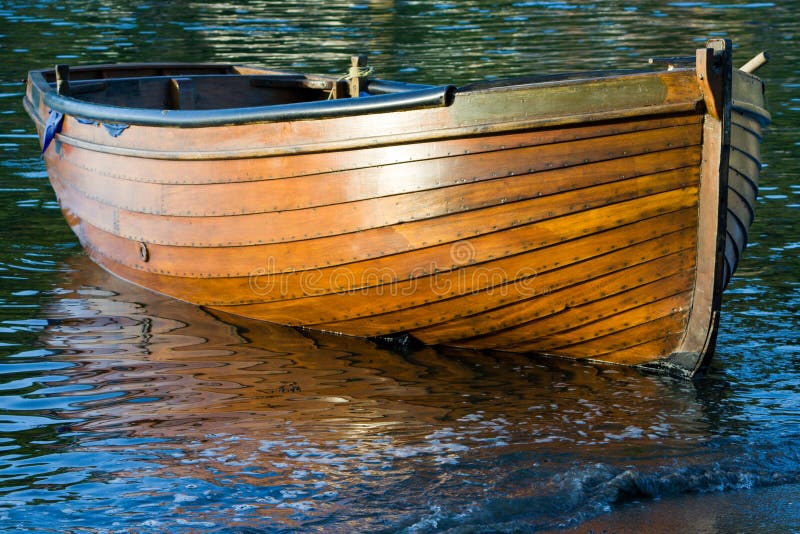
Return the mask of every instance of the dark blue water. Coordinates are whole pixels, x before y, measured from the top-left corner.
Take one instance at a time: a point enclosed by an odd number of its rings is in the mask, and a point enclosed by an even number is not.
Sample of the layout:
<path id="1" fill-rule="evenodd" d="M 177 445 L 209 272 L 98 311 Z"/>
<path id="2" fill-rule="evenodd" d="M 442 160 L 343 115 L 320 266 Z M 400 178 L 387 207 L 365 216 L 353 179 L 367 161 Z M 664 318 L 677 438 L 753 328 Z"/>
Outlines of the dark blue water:
<path id="1" fill-rule="evenodd" d="M 578 532 L 800 532 L 800 346 L 798 336 L 800 222 L 800 61 L 796 2 L 429 2 L 378 0 L 320 4 L 268 1 L 233 3 L 190 2 L 0 1 L 0 482 L 0 532 L 517 532 L 563 530 Z M 361 340 L 305 333 L 216 316 L 117 281 L 90 263 L 63 221 L 40 159 L 33 128 L 21 107 L 25 71 L 54 64 L 136 61 L 236 61 L 319 72 L 344 72 L 350 53 L 367 52 L 380 77 L 423 82 L 460 83 L 487 78 L 568 70 L 641 67 L 653 55 L 686 55 L 710 36 L 732 37 L 738 64 L 767 48 L 774 60 L 762 71 L 774 120 L 764 146 L 765 169 L 752 243 L 726 297 L 716 359 L 707 377 L 691 382 L 593 366 L 429 349 L 401 355 Z"/>

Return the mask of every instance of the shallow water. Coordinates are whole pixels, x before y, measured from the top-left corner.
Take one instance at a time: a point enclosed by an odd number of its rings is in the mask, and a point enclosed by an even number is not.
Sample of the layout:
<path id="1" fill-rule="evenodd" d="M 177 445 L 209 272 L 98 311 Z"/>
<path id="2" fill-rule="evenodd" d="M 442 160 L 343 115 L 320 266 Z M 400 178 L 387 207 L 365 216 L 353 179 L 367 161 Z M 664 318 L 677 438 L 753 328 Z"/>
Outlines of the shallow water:
<path id="1" fill-rule="evenodd" d="M 800 532 L 800 347 L 798 340 L 799 208 L 800 63 L 795 45 L 797 3 L 443 2 L 379 1 L 323 4 L 310 13 L 306 3 L 266 1 L 237 4 L 153 2 L 134 7 L 122 2 L 0 2 L 0 154 L 0 529 L 4 532 L 238 532 L 285 531 L 490 532 L 501 531 Z M 629 370 L 427 348 L 402 355 L 362 340 L 307 333 L 210 314 L 118 281 L 90 263 L 61 217 L 38 153 L 34 130 L 20 104 L 26 70 L 59 62 L 84 63 L 169 60 L 250 62 L 317 72 L 344 71 L 349 53 L 367 51 L 381 78 L 456 83 L 524 73 L 642 66 L 650 55 L 684 55 L 709 36 L 732 37 L 738 64 L 765 48 L 773 52 L 773 62 L 763 71 L 774 121 L 764 147 L 765 168 L 752 242 L 726 297 L 717 353 L 710 374 L 694 382 L 644 375 Z"/>

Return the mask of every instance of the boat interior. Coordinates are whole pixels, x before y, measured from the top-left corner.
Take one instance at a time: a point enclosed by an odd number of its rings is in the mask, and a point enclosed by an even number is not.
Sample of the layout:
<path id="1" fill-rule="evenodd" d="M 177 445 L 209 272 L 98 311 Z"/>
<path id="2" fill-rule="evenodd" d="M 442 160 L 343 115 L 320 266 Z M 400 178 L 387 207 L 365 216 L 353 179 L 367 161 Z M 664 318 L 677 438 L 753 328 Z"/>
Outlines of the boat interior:
<path id="1" fill-rule="evenodd" d="M 112 65 L 68 68 L 64 66 L 38 72 L 51 87 L 57 87 L 59 94 L 94 104 L 160 110 L 211 110 L 256 107 L 311 102 L 355 96 L 351 75 L 341 77 L 301 74 L 226 64 L 143 64 L 139 65 Z M 457 92 L 482 91 L 507 87 L 606 76 L 608 72 L 583 72 L 482 81 L 460 87 Z M 374 79 L 363 77 L 357 86 L 358 96 L 378 95 L 428 89 L 435 86 Z M 615 71 L 610 74 L 629 74 L 637 71 Z"/>
<path id="2" fill-rule="evenodd" d="M 336 79 L 283 73 L 228 65 L 166 65 L 120 68 L 110 67 L 74 68 L 69 70 L 68 78 L 59 76 L 56 70 L 42 71 L 45 81 L 51 84 L 61 84 L 60 94 L 95 104 L 148 109 L 193 110 L 208 110 L 276 105 L 325 100 L 336 96 Z M 68 79 L 68 89 L 63 89 L 64 79 Z"/>
<path id="3" fill-rule="evenodd" d="M 26 105 L 35 117 L 41 103 L 63 115 L 70 115 L 101 122 L 190 127 L 218 124 L 240 124 L 256 121 L 303 120 L 451 105 L 456 89 L 453 85 L 436 86 L 372 79 L 364 56 L 354 56 L 347 76 L 311 75 L 228 64 L 126 64 L 70 67 L 65 65 L 30 72 Z M 377 98 L 350 98 L 373 95 Z"/>

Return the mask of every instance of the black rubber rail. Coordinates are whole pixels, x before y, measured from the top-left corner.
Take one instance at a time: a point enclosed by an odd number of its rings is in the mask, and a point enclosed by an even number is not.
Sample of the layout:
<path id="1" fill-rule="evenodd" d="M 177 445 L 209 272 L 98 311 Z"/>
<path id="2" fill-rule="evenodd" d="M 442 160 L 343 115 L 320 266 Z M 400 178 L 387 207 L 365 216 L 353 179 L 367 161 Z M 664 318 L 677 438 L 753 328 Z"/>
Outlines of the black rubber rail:
<path id="1" fill-rule="evenodd" d="M 421 86 L 424 88 L 361 97 L 253 107 L 209 110 L 169 110 L 121 107 L 92 103 L 57 94 L 54 88 L 42 78 L 43 86 L 37 83 L 37 87 L 42 92 L 32 95 L 35 101 L 39 95 L 47 107 L 67 115 L 101 122 L 140 125 L 183 127 L 196 127 L 264 122 L 276 122 L 354 116 L 435 107 L 449 106 L 453 101 L 456 89 L 453 85 L 433 86 Z"/>

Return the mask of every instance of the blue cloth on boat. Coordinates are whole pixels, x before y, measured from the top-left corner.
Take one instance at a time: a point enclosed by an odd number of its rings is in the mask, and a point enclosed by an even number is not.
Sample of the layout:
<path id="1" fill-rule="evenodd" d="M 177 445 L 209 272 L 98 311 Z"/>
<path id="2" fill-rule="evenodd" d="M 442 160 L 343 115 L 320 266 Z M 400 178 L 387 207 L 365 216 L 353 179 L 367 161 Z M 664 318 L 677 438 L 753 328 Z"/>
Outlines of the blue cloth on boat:
<path id="1" fill-rule="evenodd" d="M 63 123 L 64 114 L 56 110 L 51 109 L 49 113 L 48 119 L 45 125 L 42 152 L 44 154 L 57 133 L 61 131 Z"/>
<path id="2" fill-rule="evenodd" d="M 103 123 L 103 126 L 109 134 L 113 137 L 118 137 L 121 133 L 130 126 L 126 124 L 116 123 Z"/>

